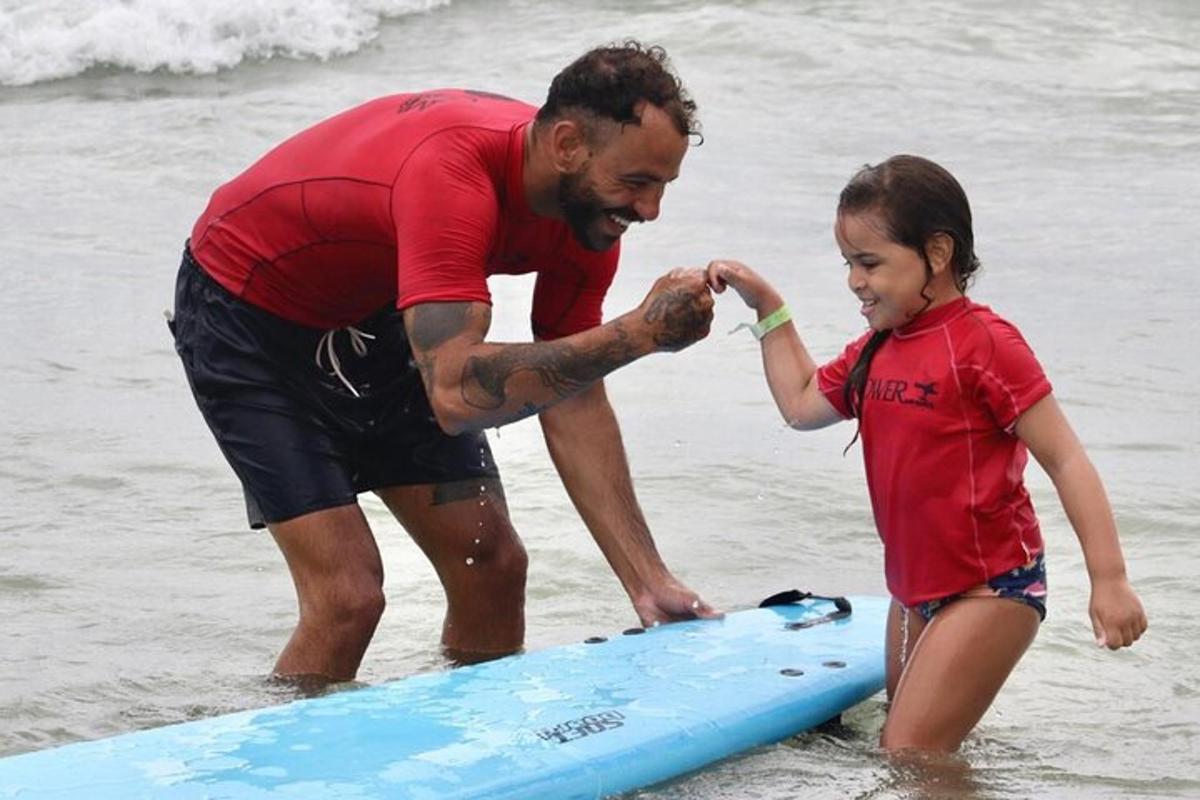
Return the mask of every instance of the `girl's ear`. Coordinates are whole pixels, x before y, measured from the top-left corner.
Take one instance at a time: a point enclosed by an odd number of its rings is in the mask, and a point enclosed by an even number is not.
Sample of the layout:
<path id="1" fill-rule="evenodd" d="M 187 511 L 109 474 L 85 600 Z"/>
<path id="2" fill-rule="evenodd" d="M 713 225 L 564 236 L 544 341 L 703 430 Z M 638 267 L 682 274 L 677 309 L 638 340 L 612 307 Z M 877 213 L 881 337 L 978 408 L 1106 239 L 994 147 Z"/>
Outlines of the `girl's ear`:
<path id="1" fill-rule="evenodd" d="M 939 275 L 950 268 L 954 256 L 955 246 L 953 238 L 945 232 L 937 232 L 930 236 L 925 243 L 925 253 L 934 275 Z"/>

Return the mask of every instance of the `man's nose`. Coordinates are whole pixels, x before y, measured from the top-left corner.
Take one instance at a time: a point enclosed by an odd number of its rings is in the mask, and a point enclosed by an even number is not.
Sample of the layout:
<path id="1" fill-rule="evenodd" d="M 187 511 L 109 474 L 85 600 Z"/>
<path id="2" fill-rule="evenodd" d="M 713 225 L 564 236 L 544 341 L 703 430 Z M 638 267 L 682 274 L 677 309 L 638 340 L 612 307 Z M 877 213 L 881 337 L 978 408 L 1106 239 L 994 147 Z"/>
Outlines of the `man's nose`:
<path id="1" fill-rule="evenodd" d="M 656 220 L 661 212 L 661 204 L 664 192 L 664 187 L 660 185 L 646 188 L 634 203 L 633 208 L 642 221 L 649 222 Z"/>

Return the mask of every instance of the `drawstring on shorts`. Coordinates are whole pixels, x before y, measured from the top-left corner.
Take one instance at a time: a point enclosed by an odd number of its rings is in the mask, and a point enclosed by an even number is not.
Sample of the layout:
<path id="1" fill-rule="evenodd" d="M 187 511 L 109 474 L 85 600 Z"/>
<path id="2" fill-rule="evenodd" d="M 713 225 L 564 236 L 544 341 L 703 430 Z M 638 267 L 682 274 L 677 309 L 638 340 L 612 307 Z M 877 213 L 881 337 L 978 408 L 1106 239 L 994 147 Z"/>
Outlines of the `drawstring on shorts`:
<path id="1" fill-rule="evenodd" d="M 334 347 L 334 335 L 340 331 L 344 331 L 349 335 L 351 347 L 355 355 L 361 358 L 367 355 L 368 350 L 366 340 L 373 340 L 377 337 L 352 326 L 339 329 L 332 329 L 325 332 L 318 342 L 314 359 L 317 366 L 321 369 L 336 376 L 355 397 L 361 397 L 359 393 L 342 372 L 340 362 Z M 329 367 L 325 366 L 324 359 L 328 359 Z"/>

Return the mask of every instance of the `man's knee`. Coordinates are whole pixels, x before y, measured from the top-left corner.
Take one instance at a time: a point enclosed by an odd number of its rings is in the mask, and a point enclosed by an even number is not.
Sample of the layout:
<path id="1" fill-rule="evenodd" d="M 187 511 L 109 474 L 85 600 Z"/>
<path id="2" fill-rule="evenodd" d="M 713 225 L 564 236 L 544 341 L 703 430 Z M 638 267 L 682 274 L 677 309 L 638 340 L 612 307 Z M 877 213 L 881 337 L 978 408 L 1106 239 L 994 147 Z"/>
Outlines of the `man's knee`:
<path id="1" fill-rule="evenodd" d="M 382 615 L 386 606 L 386 599 L 381 586 L 372 584 L 363 587 L 347 597 L 343 598 L 341 606 L 338 610 L 340 616 L 348 620 L 368 622 L 374 625 Z"/>
<path id="2" fill-rule="evenodd" d="M 478 539 L 465 560 L 465 565 L 471 568 L 473 574 L 479 581 L 523 589 L 526 581 L 528 566 L 528 555 L 521 541 L 513 534 L 496 537 L 490 540 Z"/>
<path id="3" fill-rule="evenodd" d="M 340 580 L 337 585 L 328 587 L 326 591 L 313 592 L 302 604 L 302 617 L 321 626 L 351 633 L 359 631 L 373 632 L 385 609 L 386 599 L 380 582 L 368 575 L 356 580 Z"/>

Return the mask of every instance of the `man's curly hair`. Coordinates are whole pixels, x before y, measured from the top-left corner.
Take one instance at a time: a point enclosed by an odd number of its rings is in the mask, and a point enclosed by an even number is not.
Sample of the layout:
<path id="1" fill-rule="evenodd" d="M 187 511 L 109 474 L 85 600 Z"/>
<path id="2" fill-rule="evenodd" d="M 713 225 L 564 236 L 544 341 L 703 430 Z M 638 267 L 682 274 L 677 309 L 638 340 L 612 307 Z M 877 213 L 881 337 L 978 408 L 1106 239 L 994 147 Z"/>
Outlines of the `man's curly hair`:
<path id="1" fill-rule="evenodd" d="M 673 71 L 665 50 L 659 46 L 646 46 L 633 39 L 622 43 L 593 48 L 564 69 L 552 80 L 546 100 L 535 117 L 539 124 L 569 116 L 579 118 L 591 137 L 593 121 L 606 119 L 622 124 L 641 124 L 634 107 L 644 100 L 664 110 L 671 118 L 677 130 L 683 135 L 700 137 L 700 125 L 696 115 L 697 106 Z"/>

